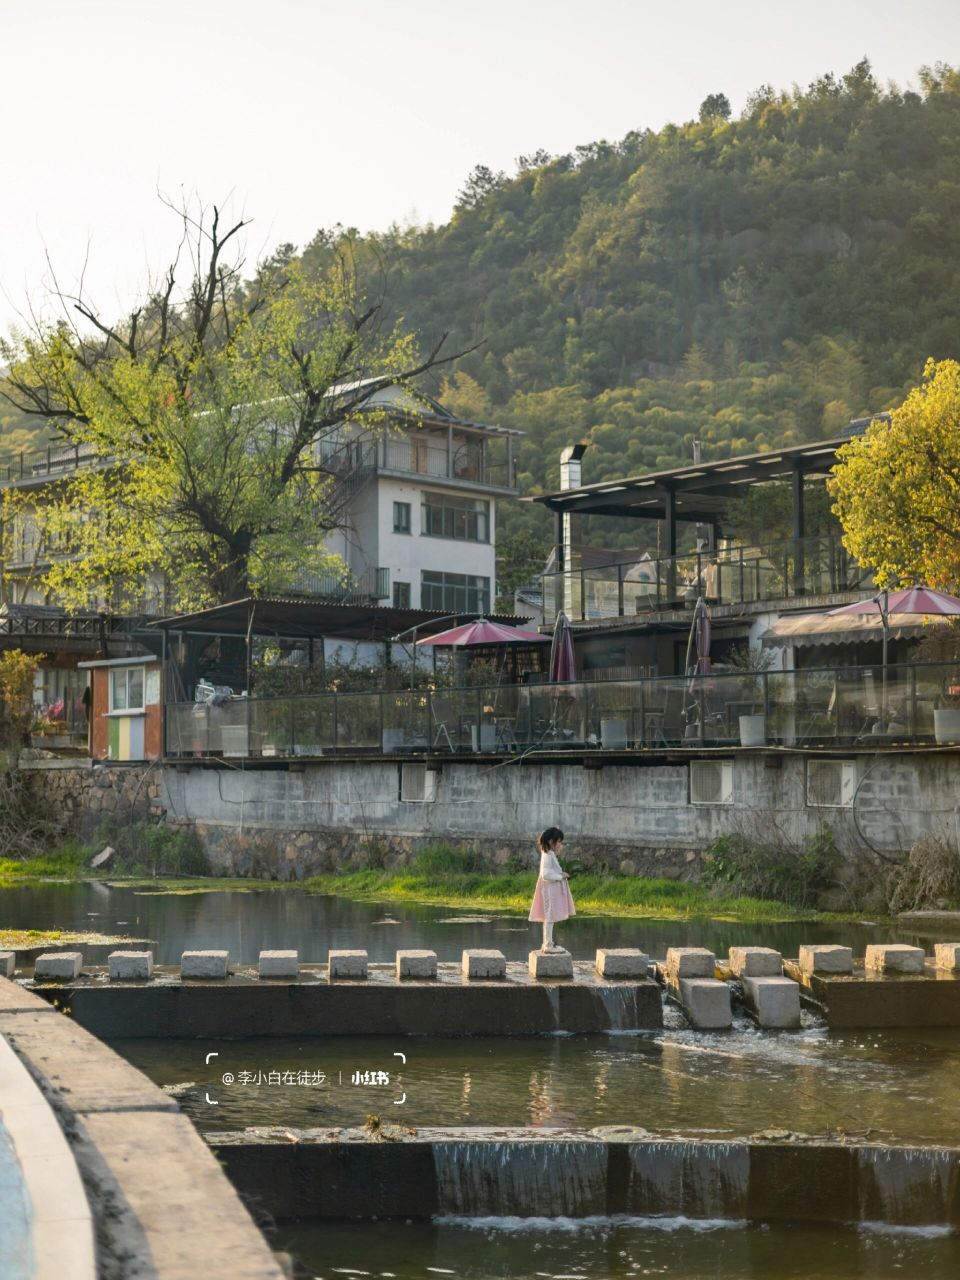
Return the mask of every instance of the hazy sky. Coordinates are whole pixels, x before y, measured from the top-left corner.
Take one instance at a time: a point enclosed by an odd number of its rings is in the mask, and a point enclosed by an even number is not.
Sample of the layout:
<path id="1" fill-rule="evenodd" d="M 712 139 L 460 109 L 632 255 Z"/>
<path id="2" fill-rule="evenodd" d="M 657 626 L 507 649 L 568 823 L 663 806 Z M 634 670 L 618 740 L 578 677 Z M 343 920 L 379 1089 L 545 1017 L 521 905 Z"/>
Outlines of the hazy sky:
<path id="1" fill-rule="evenodd" d="M 42 299 L 48 251 L 63 285 L 71 285 L 90 243 L 87 283 L 107 313 L 128 305 L 148 275 L 166 262 L 178 239 L 176 222 L 155 197 L 158 188 L 176 199 L 182 189 L 220 203 L 232 192 L 233 207 L 254 219 L 247 241 L 251 259 L 284 240 L 303 245 L 318 228 L 340 222 L 369 230 L 395 222 L 445 220 L 466 174 L 478 162 L 510 170 L 517 155 L 544 147 L 555 154 L 603 137 L 614 141 L 633 129 L 692 119 L 706 93 L 724 91 L 738 114 L 752 88 L 802 86 L 829 69 L 841 74 L 866 53 L 879 79 L 915 84 L 920 65 L 960 61 L 960 0 L 802 0 L 688 0 L 684 4 L 630 0 L 351 0 L 0 0 L 0 108 L 3 125 L 3 200 L 0 224 L 0 330 L 6 330 L 27 295 Z"/>

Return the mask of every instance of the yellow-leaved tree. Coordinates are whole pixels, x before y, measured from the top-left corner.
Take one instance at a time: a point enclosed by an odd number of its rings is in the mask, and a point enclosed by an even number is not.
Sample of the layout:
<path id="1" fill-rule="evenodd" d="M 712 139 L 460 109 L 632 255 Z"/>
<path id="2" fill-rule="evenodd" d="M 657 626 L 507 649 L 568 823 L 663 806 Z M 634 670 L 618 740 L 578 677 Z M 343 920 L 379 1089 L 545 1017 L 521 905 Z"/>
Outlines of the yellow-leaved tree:
<path id="1" fill-rule="evenodd" d="M 305 270 L 288 245 L 245 281 L 236 240 L 245 222 L 225 226 L 216 207 L 210 212 L 181 210 L 182 248 L 161 282 L 122 322 L 105 317 L 84 297 L 56 293 L 64 317 L 56 323 L 37 324 L 0 347 L 10 367 L 1 390 L 24 414 L 44 420 L 60 433 L 65 456 L 76 461 L 48 491 L 70 519 L 56 531 L 65 555 L 53 560 L 42 581 L 64 604 L 82 609 L 116 597 L 137 598 L 148 575 L 163 574 L 181 607 L 207 605 L 285 586 L 297 572 L 338 572 L 344 565 L 326 550 L 326 537 L 345 522 L 344 496 L 325 464 L 320 442 L 338 437 L 346 424 L 387 427 L 376 394 L 457 357 L 441 355 L 445 334 L 422 356 L 412 335 L 384 322 L 380 299 L 365 297 L 347 248 L 321 269 Z"/>
<path id="2" fill-rule="evenodd" d="M 902 405 L 891 413 L 891 421 L 873 420 L 864 433 L 840 448 L 828 487 L 844 532 L 842 541 L 860 564 L 873 571 L 881 587 L 892 583 L 923 584 L 953 591 L 960 582 L 960 363 L 954 360 L 930 361 L 925 366 L 922 383 L 911 392 Z"/>

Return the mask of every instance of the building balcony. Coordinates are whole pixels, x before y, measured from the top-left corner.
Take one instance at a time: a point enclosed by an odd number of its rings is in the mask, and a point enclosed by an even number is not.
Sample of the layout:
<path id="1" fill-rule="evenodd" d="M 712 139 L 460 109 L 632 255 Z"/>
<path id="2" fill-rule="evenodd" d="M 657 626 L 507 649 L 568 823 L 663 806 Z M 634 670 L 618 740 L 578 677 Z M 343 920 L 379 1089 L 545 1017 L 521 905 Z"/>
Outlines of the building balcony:
<path id="1" fill-rule="evenodd" d="M 510 436 L 502 447 L 503 456 L 491 456 L 487 441 L 459 438 L 452 435 L 446 443 L 429 443 L 424 440 L 390 437 L 360 439 L 333 447 L 322 447 L 318 461 L 321 467 L 342 482 L 352 479 L 362 481 L 375 475 L 406 477 L 415 476 L 427 481 L 440 481 L 454 487 L 489 490 L 507 495 L 515 494 Z"/>
<path id="2" fill-rule="evenodd" d="M 374 566 L 365 570 L 358 576 L 349 575 L 344 578 L 331 573 L 321 574 L 301 570 L 290 579 L 288 584 L 280 588 L 280 594 L 293 594 L 350 604 L 374 604 L 390 597 L 390 569 Z"/>
<path id="3" fill-rule="evenodd" d="M 896 666 L 827 668 L 787 672 L 753 672 L 611 681 L 263 697 L 234 697 L 218 706 L 177 702 L 166 707 L 166 755 L 183 759 L 223 755 L 275 759 L 349 754 L 507 755 L 519 758 L 574 752 L 583 756 L 718 751 L 758 748 L 861 752 L 933 745 L 937 740 L 937 712 L 960 704 L 960 668 L 955 664 L 913 664 Z"/>
<path id="4" fill-rule="evenodd" d="M 733 547 L 656 559 L 635 557 L 600 568 L 580 569 L 575 564 L 566 570 L 542 575 L 544 623 L 551 624 L 562 610 L 573 623 L 672 612 L 692 605 L 700 595 L 711 606 L 733 606 L 769 603 L 772 608 L 792 600 L 846 595 L 871 588 L 871 574 L 859 567 L 835 535 L 772 544 L 762 552 L 755 548 Z"/>

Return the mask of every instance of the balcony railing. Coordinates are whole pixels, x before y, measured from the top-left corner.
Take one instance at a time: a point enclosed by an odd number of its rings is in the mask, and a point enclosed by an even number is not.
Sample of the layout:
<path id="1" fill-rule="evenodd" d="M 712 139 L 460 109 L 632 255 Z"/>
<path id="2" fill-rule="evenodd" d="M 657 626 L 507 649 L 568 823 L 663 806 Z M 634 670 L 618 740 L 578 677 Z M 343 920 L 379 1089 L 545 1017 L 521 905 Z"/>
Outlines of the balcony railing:
<path id="1" fill-rule="evenodd" d="M 430 444 L 425 441 L 385 437 L 378 439 L 361 439 L 321 450 L 319 461 L 323 468 L 336 476 L 345 478 L 355 473 L 398 472 L 436 479 L 450 479 L 490 487 L 513 488 L 508 458 L 490 458 L 486 444 L 454 440 L 450 446 Z"/>
<path id="2" fill-rule="evenodd" d="M 741 717 L 752 717 L 747 728 L 769 745 L 800 748 L 870 747 L 934 741 L 934 710 L 960 701 L 960 665 L 914 664 L 887 667 L 826 668 L 792 672 L 731 673 L 618 681 L 270 697 L 233 698 L 220 705 L 168 704 L 166 708 L 166 751 L 168 756 L 312 757 L 335 753 L 506 753 L 516 757 L 567 750 L 612 752 L 756 745 L 741 742 Z"/>
<path id="3" fill-rule="evenodd" d="M 736 547 L 657 559 L 634 559 L 599 568 L 570 570 L 542 575 L 545 622 L 551 622 L 562 609 L 574 621 L 626 616 L 682 607 L 702 595 L 709 604 L 737 604 L 778 600 L 797 596 L 845 593 L 871 586 L 870 573 L 860 568 L 835 535 L 772 544 L 762 552 L 754 548 Z"/>
<path id="4" fill-rule="evenodd" d="M 369 603 L 388 598 L 390 594 L 390 569 L 377 567 L 365 569 L 358 577 L 341 578 L 333 574 L 320 574 L 300 570 L 282 590 L 336 601 L 340 603 Z"/>
<path id="5" fill-rule="evenodd" d="M 110 460 L 97 452 L 92 445 L 86 444 L 67 445 L 56 443 L 48 446 L 45 450 L 34 452 L 22 451 L 16 455 L 7 457 L 0 461 L 0 484 L 8 484 L 44 478 L 53 478 L 71 473 L 84 468 L 91 468 L 108 464 Z"/>

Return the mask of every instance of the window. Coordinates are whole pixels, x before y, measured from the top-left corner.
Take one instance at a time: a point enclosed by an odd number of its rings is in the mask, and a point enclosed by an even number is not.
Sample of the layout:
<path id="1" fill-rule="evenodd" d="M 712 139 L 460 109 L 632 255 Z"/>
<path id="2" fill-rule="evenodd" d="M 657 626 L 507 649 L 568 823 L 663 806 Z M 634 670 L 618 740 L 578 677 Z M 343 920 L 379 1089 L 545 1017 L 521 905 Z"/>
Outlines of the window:
<path id="1" fill-rule="evenodd" d="M 410 608 L 410 583 L 405 582 L 395 581 L 393 585 L 393 606 L 396 608 Z"/>
<path id="2" fill-rule="evenodd" d="M 110 670 L 110 711 L 144 711 L 144 669 L 141 665 Z"/>
<path id="3" fill-rule="evenodd" d="M 490 579 L 486 577 L 429 571 L 421 571 L 421 608 L 447 612 L 488 613 L 490 606 Z"/>
<path id="4" fill-rule="evenodd" d="M 393 504 L 393 529 L 395 533 L 409 534 L 411 531 L 411 504 L 406 502 L 401 502 L 395 501 Z"/>
<path id="5" fill-rule="evenodd" d="M 423 535 L 489 543 L 489 502 L 484 500 L 441 494 L 424 494 L 422 500 L 421 531 Z"/>

